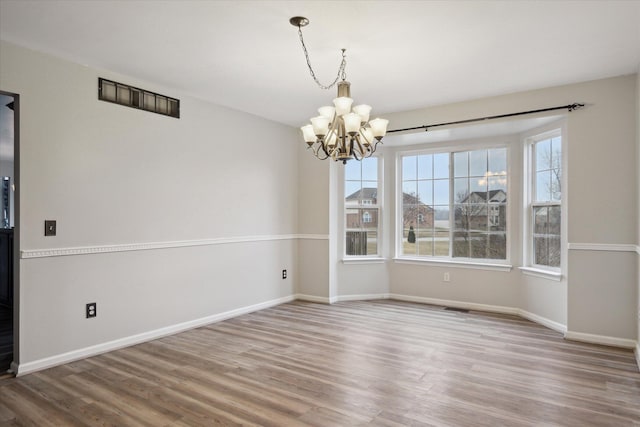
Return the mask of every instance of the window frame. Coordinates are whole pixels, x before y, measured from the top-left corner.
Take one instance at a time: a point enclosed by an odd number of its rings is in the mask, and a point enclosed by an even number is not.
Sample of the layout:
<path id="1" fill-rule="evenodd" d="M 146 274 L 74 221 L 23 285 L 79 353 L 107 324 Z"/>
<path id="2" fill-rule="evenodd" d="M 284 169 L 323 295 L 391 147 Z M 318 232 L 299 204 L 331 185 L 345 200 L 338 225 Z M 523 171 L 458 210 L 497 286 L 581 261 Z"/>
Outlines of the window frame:
<path id="1" fill-rule="evenodd" d="M 562 280 L 562 273 L 566 259 L 566 192 L 566 127 L 565 122 L 551 124 L 544 129 L 539 129 L 528 136 L 524 138 L 524 160 L 523 181 L 524 185 L 523 198 L 523 231 L 522 242 L 523 266 L 519 268 L 523 273 L 534 276 L 558 281 Z M 536 176 L 537 170 L 535 144 L 552 138 L 561 137 L 561 160 L 560 164 L 561 176 L 561 197 L 559 201 L 534 201 L 537 182 Z M 552 207 L 555 206 L 560 207 L 560 265 L 557 267 L 535 263 L 534 236 L 535 221 L 534 216 L 534 209 L 538 207 Z"/>
<path id="2" fill-rule="evenodd" d="M 362 160 L 374 158 L 377 160 L 377 203 L 363 203 L 357 206 L 357 208 L 352 206 L 348 207 L 346 203 L 346 198 L 348 195 L 345 190 L 347 178 L 344 165 L 339 164 L 340 170 L 339 178 L 340 188 L 341 218 L 342 259 L 344 263 L 355 262 L 378 262 L 383 259 L 383 245 L 384 241 L 383 230 L 384 211 L 383 213 L 384 197 L 384 182 L 383 178 L 384 168 L 383 155 L 377 154 Z M 377 223 L 376 232 L 377 236 L 376 253 L 364 255 L 351 255 L 347 254 L 347 248 L 346 239 L 349 229 L 347 219 L 347 209 L 356 209 L 377 210 Z M 348 162 L 357 162 L 362 169 L 362 162 L 354 159 Z M 359 213 L 360 218 L 364 215 Z"/>
<path id="3" fill-rule="evenodd" d="M 511 259 L 511 248 L 514 232 L 513 228 L 512 213 L 514 202 L 511 197 L 512 189 L 512 146 L 514 142 L 513 136 L 504 137 L 480 138 L 470 143 L 463 144 L 447 143 L 437 146 L 416 148 L 408 150 L 400 150 L 396 152 L 395 170 L 396 174 L 395 221 L 395 261 L 402 263 L 430 264 L 434 265 L 449 264 L 462 267 L 502 271 L 508 271 L 512 270 Z M 507 200 L 506 205 L 506 259 L 458 257 L 453 257 L 452 245 L 454 232 L 455 215 L 454 186 L 455 180 L 453 153 L 461 152 L 492 149 L 506 149 Z M 449 255 L 445 256 L 429 255 L 406 255 L 402 253 L 403 237 L 403 205 L 402 201 L 403 187 L 403 158 L 407 156 L 430 155 L 443 153 L 449 154 L 449 232 L 450 238 Z"/>

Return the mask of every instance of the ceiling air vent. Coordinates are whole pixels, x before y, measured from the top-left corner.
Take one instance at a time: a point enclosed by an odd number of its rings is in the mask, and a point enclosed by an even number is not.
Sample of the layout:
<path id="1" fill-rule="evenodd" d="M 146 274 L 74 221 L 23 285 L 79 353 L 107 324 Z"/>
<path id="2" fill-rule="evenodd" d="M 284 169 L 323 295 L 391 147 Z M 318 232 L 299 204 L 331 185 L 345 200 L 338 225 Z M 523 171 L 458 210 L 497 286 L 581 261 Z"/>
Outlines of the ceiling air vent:
<path id="1" fill-rule="evenodd" d="M 98 99 L 104 101 L 152 112 L 176 118 L 180 118 L 180 100 L 138 88 L 121 83 L 109 80 L 103 78 L 99 78 Z"/>

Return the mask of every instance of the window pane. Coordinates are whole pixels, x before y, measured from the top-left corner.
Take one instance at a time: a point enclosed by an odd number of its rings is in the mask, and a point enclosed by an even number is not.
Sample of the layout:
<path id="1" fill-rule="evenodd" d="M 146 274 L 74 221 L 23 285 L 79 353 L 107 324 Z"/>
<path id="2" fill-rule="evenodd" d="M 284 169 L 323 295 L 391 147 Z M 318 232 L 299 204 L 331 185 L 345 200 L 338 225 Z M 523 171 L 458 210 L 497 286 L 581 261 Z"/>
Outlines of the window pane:
<path id="1" fill-rule="evenodd" d="M 361 202 L 368 204 L 376 204 L 378 199 L 378 190 L 377 185 L 378 185 L 377 181 L 363 181 L 362 186 L 363 190 L 361 194 Z"/>
<path id="2" fill-rule="evenodd" d="M 408 225 L 405 219 L 404 225 L 402 228 L 402 255 L 415 255 L 417 252 L 417 248 L 416 241 L 417 241 L 415 228 L 411 225 Z"/>
<path id="3" fill-rule="evenodd" d="M 470 178 L 470 193 L 476 193 L 477 196 L 484 201 L 486 201 L 486 197 L 487 187 L 488 182 L 486 178 Z"/>
<path id="4" fill-rule="evenodd" d="M 450 228 L 449 211 L 449 206 L 448 205 L 444 206 L 434 206 L 435 212 L 430 212 L 433 216 L 434 226 L 436 229 L 443 230 L 447 230 Z"/>
<path id="5" fill-rule="evenodd" d="M 534 217 L 534 234 L 548 234 L 548 207 L 533 207 Z"/>
<path id="6" fill-rule="evenodd" d="M 415 203 L 417 195 L 417 181 L 407 181 L 402 183 L 403 199 L 403 203 Z"/>
<path id="7" fill-rule="evenodd" d="M 454 226 L 456 230 L 462 230 L 466 231 L 469 230 L 469 223 L 470 219 L 468 205 L 464 204 L 456 204 L 454 210 L 454 222 L 455 220 Z"/>
<path id="8" fill-rule="evenodd" d="M 534 263 L 540 265 L 549 265 L 548 252 L 548 238 L 545 236 L 541 237 L 537 236 L 534 239 Z"/>
<path id="9" fill-rule="evenodd" d="M 417 156 L 404 156 L 402 162 L 402 172 L 403 180 L 415 180 L 417 176 L 416 166 L 417 164 Z"/>
<path id="10" fill-rule="evenodd" d="M 464 177 L 468 176 L 468 159 L 469 157 L 468 152 L 458 152 L 454 154 L 454 177 Z"/>
<path id="11" fill-rule="evenodd" d="M 404 204 L 402 212 L 403 223 L 403 227 L 408 230 L 410 226 L 411 227 L 415 228 L 417 223 L 418 205 L 412 204 Z"/>
<path id="12" fill-rule="evenodd" d="M 345 204 L 359 204 L 361 185 L 361 181 L 345 181 Z"/>
<path id="13" fill-rule="evenodd" d="M 489 236 L 489 245 L 487 254 L 487 258 L 494 259 L 506 259 L 507 252 L 506 241 L 506 234 L 502 233 L 490 233 Z"/>
<path id="14" fill-rule="evenodd" d="M 536 160 L 536 171 L 547 170 L 551 168 L 551 140 L 547 139 L 539 142 L 535 144 Z"/>
<path id="15" fill-rule="evenodd" d="M 433 155 L 434 163 L 434 178 L 449 178 L 449 153 L 442 153 Z"/>
<path id="16" fill-rule="evenodd" d="M 377 253 L 377 238 L 375 231 L 347 231 L 345 244 L 346 248 L 346 255 L 358 255 L 362 256 L 367 255 L 373 255 Z"/>
<path id="17" fill-rule="evenodd" d="M 561 210 L 560 206 L 553 206 L 548 208 L 548 220 L 549 224 L 548 229 L 548 233 L 550 234 L 559 236 L 561 229 Z"/>
<path id="18" fill-rule="evenodd" d="M 490 175 L 506 175 L 507 171 L 507 148 L 501 148 L 499 149 L 493 149 L 489 150 L 488 154 L 489 158 L 489 169 Z"/>
<path id="19" fill-rule="evenodd" d="M 561 169 L 561 137 L 556 137 L 551 140 L 551 151 L 552 155 L 551 168 L 556 169 Z"/>
<path id="20" fill-rule="evenodd" d="M 364 159 L 360 162 L 362 167 L 362 179 L 369 181 L 378 181 L 378 158 L 374 157 L 370 157 Z M 347 162 L 348 164 L 353 162 Z"/>
<path id="21" fill-rule="evenodd" d="M 550 188 L 551 190 L 551 175 L 550 171 L 546 170 L 547 171 L 536 172 L 536 194 L 535 201 L 550 201 L 551 199 Z"/>
<path id="22" fill-rule="evenodd" d="M 506 219 L 507 207 L 505 203 L 501 203 L 497 204 L 489 204 L 489 225 L 491 231 L 506 231 Z"/>
<path id="23" fill-rule="evenodd" d="M 488 239 L 488 235 L 486 233 L 473 232 L 469 233 L 470 239 L 470 257 L 475 258 L 487 258 Z"/>
<path id="24" fill-rule="evenodd" d="M 561 170 L 557 169 L 551 170 L 550 196 L 550 200 L 557 201 L 561 201 Z"/>
<path id="25" fill-rule="evenodd" d="M 423 236 L 425 235 L 418 230 L 417 235 L 416 248 L 417 246 L 416 254 L 424 256 L 433 256 L 434 254 L 433 243 L 434 245 L 434 240 L 432 236 Z"/>
<path id="26" fill-rule="evenodd" d="M 469 258 L 470 248 L 469 236 L 467 232 L 461 231 L 457 231 L 453 233 L 454 239 L 452 251 L 453 257 L 462 257 Z"/>
<path id="27" fill-rule="evenodd" d="M 561 251 L 561 241 L 559 236 L 550 236 L 548 240 L 548 265 L 554 267 L 560 267 Z"/>
<path id="28" fill-rule="evenodd" d="M 348 162 L 344 165 L 345 171 L 345 179 L 348 180 L 358 180 L 358 182 L 361 178 L 361 168 L 359 162 Z"/>
<path id="29" fill-rule="evenodd" d="M 455 178 L 454 181 L 454 201 L 457 203 L 462 203 L 466 202 L 469 195 L 468 178 Z"/>
<path id="30" fill-rule="evenodd" d="M 422 155 L 417 157 L 417 166 L 418 170 L 417 175 L 417 179 L 433 179 L 433 166 L 432 164 L 433 160 L 431 155 Z"/>
<path id="31" fill-rule="evenodd" d="M 436 231 L 434 240 L 434 256 L 449 256 L 449 250 L 450 238 L 449 231 Z"/>
<path id="32" fill-rule="evenodd" d="M 500 190 L 504 192 L 504 196 L 503 194 L 502 197 L 506 197 L 507 185 L 507 180 L 506 176 L 493 176 L 488 179 L 489 186 L 489 191 L 493 193 L 495 191 Z"/>
<path id="33" fill-rule="evenodd" d="M 433 194 L 432 190 L 433 180 L 428 180 L 426 181 L 418 181 L 418 201 L 424 204 L 429 205 L 433 205 Z"/>
<path id="34" fill-rule="evenodd" d="M 449 179 L 444 179 L 442 180 L 437 180 L 433 181 L 434 187 L 433 191 L 434 195 L 434 204 L 441 205 L 449 203 Z"/>
<path id="35" fill-rule="evenodd" d="M 488 167 L 487 160 L 487 150 L 477 150 L 469 152 L 469 176 L 486 176 L 487 168 Z"/>

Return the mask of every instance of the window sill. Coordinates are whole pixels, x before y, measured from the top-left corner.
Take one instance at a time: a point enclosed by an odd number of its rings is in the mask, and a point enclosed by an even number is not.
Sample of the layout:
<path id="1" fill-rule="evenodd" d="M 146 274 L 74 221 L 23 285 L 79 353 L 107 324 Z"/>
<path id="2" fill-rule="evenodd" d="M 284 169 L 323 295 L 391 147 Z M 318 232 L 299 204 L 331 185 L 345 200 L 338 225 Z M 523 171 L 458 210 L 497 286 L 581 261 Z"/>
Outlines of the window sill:
<path id="1" fill-rule="evenodd" d="M 519 267 L 519 270 L 524 274 L 529 276 L 541 278 L 560 282 L 562 279 L 562 274 L 559 272 L 537 268 L 529 267 Z"/>
<path id="2" fill-rule="evenodd" d="M 506 264 L 484 263 L 464 261 L 457 261 L 446 259 L 439 260 L 437 259 L 430 259 L 408 258 L 402 257 L 404 258 L 393 258 L 394 262 L 402 264 L 431 265 L 446 266 L 493 271 L 499 271 L 508 272 L 512 270 L 512 265 Z"/>
<path id="3" fill-rule="evenodd" d="M 385 258 L 379 257 L 355 257 L 351 258 L 343 258 L 342 261 L 343 264 L 382 264 L 386 262 Z"/>

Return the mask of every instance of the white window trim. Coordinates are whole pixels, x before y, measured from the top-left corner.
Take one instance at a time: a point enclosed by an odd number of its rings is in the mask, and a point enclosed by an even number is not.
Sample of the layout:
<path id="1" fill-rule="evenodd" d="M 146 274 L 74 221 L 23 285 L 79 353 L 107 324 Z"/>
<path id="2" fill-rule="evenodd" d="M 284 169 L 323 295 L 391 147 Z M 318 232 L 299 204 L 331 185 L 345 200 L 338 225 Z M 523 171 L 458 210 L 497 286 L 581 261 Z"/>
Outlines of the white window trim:
<path id="1" fill-rule="evenodd" d="M 523 161 L 523 186 L 522 209 L 522 266 L 518 268 L 524 275 L 556 281 L 562 281 L 565 276 L 567 254 L 567 211 L 566 207 L 567 181 L 567 148 L 568 144 L 566 120 L 563 118 L 542 128 L 534 129 L 522 136 L 524 152 Z M 554 202 L 548 203 L 542 202 L 532 203 L 534 190 L 533 177 L 534 162 L 533 157 L 533 144 L 555 136 L 561 136 L 562 140 L 561 152 L 562 184 L 562 200 L 558 203 Z M 533 221 L 531 208 L 534 204 L 538 206 L 544 206 L 561 205 L 561 258 L 560 267 L 552 267 L 533 263 L 533 242 L 532 237 Z"/>
<path id="2" fill-rule="evenodd" d="M 365 257 L 361 256 L 346 256 L 342 260 L 343 265 L 344 264 L 384 264 L 387 260 L 382 257 L 378 256 Z"/>
<path id="3" fill-rule="evenodd" d="M 453 267 L 493 271 L 497 271 L 508 272 L 512 270 L 513 266 L 509 264 L 485 262 L 479 262 L 471 261 L 468 259 L 463 259 L 462 261 L 455 259 L 431 257 L 433 258 L 426 257 L 422 258 L 410 257 L 402 256 L 404 257 L 397 257 L 393 259 L 394 262 L 400 264 L 428 265 L 437 266 L 441 266 L 445 265 Z"/>
<path id="4" fill-rule="evenodd" d="M 530 276 L 535 277 L 557 281 L 561 281 L 563 276 L 561 272 L 557 269 L 558 271 L 553 270 L 544 268 L 534 267 L 526 267 L 522 266 L 524 267 L 519 267 L 519 270 L 524 274 Z"/>
<path id="5" fill-rule="evenodd" d="M 450 143 L 415 149 L 397 151 L 395 161 L 396 184 L 395 213 L 396 221 L 395 228 L 395 256 L 393 260 L 400 263 L 423 264 L 430 263 L 434 265 L 450 264 L 461 266 L 486 266 L 492 270 L 510 271 L 512 267 L 511 260 L 511 243 L 513 234 L 512 225 L 512 211 L 514 204 L 509 198 L 512 179 L 511 172 L 511 155 L 513 139 L 511 135 L 507 138 L 479 138 L 472 143 L 460 144 L 454 144 Z M 402 157 L 426 154 L 452 153 L 462 151 L 489 149 L 505 148 L 507 152 L 507 227 L 506 234 L 507 238 L 506 253 L 506 260 L 501 260 L 474 258 L 466 258 L 435 256 L 427 256 L 419 257 L 402 255 L 402 239 L 403 231 L 401 223 L 398 219 L 402 217 L 402 204 L 399 200 L 402 194 Z M 452 195 L 454 182 L 452 168 L 450 168 L 449 184 Z M 450 202 L 450 223 L 453 216 Z"/>
<path id="6" fill-rule="evenodd" d="M 371 156 L 376 158 L 378 162 L 378 174 L 377 204 L 360 204 L 349 207 L 355 209 L 377 209 L 378 214 L 377 219 L 377 253 L 369 255 L 346 255 L 346 234 L 349 229 L 347 226 L 346 217 L 347 216 L 345 199 L 347 195 L 345 193 L 345 184 L 346 178 L 343 166 L 341 167 L 338 176 L 339 187 L 338 192 L 342 217 L 340 230 L 342 250 L 342 262 L 345 264 L 372 264 L 384 262 L 383 253 L 383 244 L 384 240 L 383 231 L 384 182 L 383 177 L 384 169 L 383 155 L 378 154 Z M 356 160 L 349 160 L 353 162 L 359 162 Z"/>

